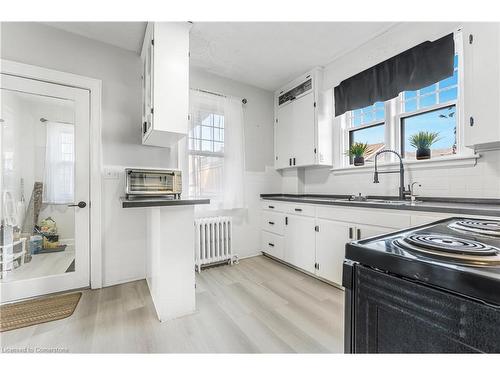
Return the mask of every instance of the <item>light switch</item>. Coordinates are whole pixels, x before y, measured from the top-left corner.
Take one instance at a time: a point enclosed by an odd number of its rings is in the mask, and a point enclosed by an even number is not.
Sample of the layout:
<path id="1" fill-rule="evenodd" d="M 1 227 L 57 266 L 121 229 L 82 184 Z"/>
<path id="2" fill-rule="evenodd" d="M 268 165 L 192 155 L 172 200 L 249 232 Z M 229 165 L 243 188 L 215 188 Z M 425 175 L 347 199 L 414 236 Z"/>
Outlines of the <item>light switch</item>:
<path id="1" fill-rule="evenodd" d="M 119 179 L 119 172 L 120 171 L 109 168 L 105 168 L 104 171 L 104 179 Z"/>

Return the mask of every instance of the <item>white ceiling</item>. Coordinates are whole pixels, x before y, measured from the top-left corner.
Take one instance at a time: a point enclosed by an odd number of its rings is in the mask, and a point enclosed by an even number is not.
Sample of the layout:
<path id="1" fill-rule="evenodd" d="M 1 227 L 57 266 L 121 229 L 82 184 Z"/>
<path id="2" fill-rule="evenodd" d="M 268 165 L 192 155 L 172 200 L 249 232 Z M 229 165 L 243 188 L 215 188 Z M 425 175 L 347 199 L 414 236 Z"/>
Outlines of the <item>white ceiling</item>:
<path id="1" fill-rule="evenodd" d="M 191 31 L 191 64 L 215 74 L 257 86 L 269 90 L 274 90 L 315 66 L 324 66 L 340 56 L 388 30 L 395 23 L 357 22 L 342 23 L 338 22 L 267 22 L 243 22 L 239 23 L 223 22 L 196 22 Z"/>
<path id="2" fill-rule="evenodd" d="M 191 65 L 221 76 L 269 90 L 274 90 L 315 66 L 323 66 L 390 29 L 396 23 L 382 22 L 195 22 L 191 30 Z M 132 51 L 139 52 L 141 47 L 146 23 L 141 22 L 52 22 L 48 25 Z"/>

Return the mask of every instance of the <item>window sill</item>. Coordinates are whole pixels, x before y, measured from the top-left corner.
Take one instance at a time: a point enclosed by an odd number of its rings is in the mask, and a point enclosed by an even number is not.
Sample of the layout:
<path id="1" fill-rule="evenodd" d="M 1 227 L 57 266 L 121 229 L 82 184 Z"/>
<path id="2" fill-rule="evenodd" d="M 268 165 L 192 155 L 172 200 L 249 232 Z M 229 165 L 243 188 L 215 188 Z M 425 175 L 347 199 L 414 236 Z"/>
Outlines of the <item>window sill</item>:
<path id="1" fill-rule="evenodd" d="M 477 159 L 482 156 L 478 154 L 471 155 L 460 155 L 441 157 L 425 160 L 416 160 L 402 161 L 407 170 L 414 170 L 437 169 L 446 168 L 452 166 L 454 167 L 459 166 L 473 166 L 477 163 Z M 374 163 L 370 163 L 362 166 L 353 166 L 334 168 L 330 169 L 331 172 L 337 175 L 367 173 L 372 173 L 374 169 Z M 377 164 L 381 171 L 387 170 L 386 167 L 397 167 L 400 162 L 381 162 Z"/>

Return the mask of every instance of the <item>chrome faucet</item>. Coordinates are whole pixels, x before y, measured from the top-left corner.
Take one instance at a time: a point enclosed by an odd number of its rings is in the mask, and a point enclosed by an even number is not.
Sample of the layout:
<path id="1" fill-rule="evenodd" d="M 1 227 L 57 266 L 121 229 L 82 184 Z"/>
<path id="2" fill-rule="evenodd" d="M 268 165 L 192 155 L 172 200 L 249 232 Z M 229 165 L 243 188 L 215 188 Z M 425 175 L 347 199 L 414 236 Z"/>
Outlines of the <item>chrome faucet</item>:
<path id="1" fill-rule="evenodd" d="M 377 152 L 374 159 L 375 163 L 374 179 L 373 182 L 375 183 L 379 183 L 379 174 L 398 173 L 398 171 L 387 171 L 379 172 L 377 168 L 377 159 L 380 154 L 385 153 L 392 153 L 396 155 L 399 159 L 399 172 L 400 176 L 399 197 L 400 200 L 404 200 L 406 195 L 410 193 L 408 190 L 405 190 L 404 173 L 404 167 L 401 155 L 397 152 L 393 150 L 382 150 Z"/>

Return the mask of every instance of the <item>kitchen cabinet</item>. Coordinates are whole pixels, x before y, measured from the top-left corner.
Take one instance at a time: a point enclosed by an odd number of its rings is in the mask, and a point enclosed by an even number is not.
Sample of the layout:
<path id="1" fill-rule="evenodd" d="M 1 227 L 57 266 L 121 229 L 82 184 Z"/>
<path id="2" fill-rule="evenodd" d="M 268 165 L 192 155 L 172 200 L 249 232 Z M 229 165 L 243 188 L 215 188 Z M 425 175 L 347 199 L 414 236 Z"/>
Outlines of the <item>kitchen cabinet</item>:
<path id="1" fill-rule="evenodd" d="M 492 149 L 500 149 L 500 23 L 468 23 L 464 25 L 462 33 L 464 41 L 463 61 L 464 71 L 464 141 L 466 146 L 477 150 Z"/>
<path id="2" fill-rule="evenodd" d="M 348 223 L 322 219 L 317 219 L 316 246 L 316 275 L 320 277 L 340 285 L 342 284 L 342 267 L 345 256 L 345 243 L 349 242 L 353 232 L 352 226 Z"/>
<path id="3" fill-rule="evenodd" d="M 284 260 L 289 263 L 308 272 L 315 273 L 315 219 L 311 217 L 289 214 L 285 216 L 285 229 L 284 238 L 285 242 L 284 251 Z"/>
<path id="4" fill-rule="evenodd" d="M 188 131 L 189 91 L 189 31 L 192 24 L 185 22 L 149 22 L 147 26 L 141 54 L 142 65 L 142 120 L 141 131 L 143 144 L 152 146 L 169 147 L 175 144 L 182 138 L 186 136 Z"/>
<path id="5" fill-rule="evenodd" d="M 388 233 L 392 231 L 410 226 L 410 214 L 403 212 L 398 212 L 376 209 L 362 209 L 354 207 L 341 207 L 263 200 L 261 205 L 262 209 L 262 239 L 261 251 L 320 278 L 338 285 L 342 284 L 342 266 L 345 256 L 345 244 L 352 240 L 357 240 Z"/>
<path id="6" fill-rule="evenodd" d="M 345 244 L 352 240 L 357 240 L 387 233 L 396 230 L 391 228 L 330 220 L 318 218 L 316 221 L 316 275 L 322 278 L 340 285 L 342 284 L 342 267 L 345 256 Z"/>
<path id="7" fill-rule="evenodd" d="M 286 85 L 275 93 L 275 169 L 281 169 L 319 165 L 332 166 L 332 109 L 333 103 L 332 90 L 322 91 L 322 69 L 316 68 Z"/>

